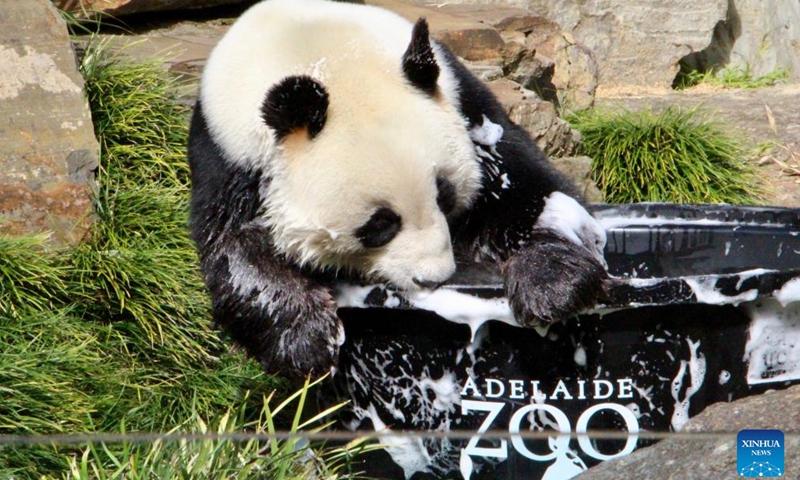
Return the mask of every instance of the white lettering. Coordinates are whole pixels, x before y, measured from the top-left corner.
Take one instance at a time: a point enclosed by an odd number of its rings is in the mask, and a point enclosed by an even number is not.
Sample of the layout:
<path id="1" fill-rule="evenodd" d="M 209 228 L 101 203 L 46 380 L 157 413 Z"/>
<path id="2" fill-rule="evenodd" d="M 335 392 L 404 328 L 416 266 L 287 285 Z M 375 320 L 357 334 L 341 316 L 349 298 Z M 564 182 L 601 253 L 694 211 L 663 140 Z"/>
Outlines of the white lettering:
<path id="1" fill-rule="evenodd" d="M 521 408 L 514 413 L 509 422 L 509 431 L 511 434 L 520 433 L 520 425 L 523 418 L 530 413 L 537 410 L 541 410 L 553 416 L 558 426 L 559 433 L 554 442 L 551 442 L 551 453 L 544 455 L 539 455 L 530 451 L 525 444 L 521 436 L 517 435 L 511 435 L 511 441 L 513 446 L 520 454 L 534 461 L 547 461 L 555 459 L 560 451 L 567 451 L 569 442 L 569 434 L 571 429 L 571 425 L 565 414 L 557 408 L 550 405 L 540 404 L 533 404 Z"/>
<path id="2" fill-rule="evenodd" d="M 510 388 L 510 392 L 509 399 L 524 399 L 524 382 L 521 380 L 510 380 L 509 383 Z"/>
<path id="3" fill-rule="evenodd" d="M 586 455 L 597 460 L 604 461 L 627 455 L 635 450 L 638 439 L 639 427 L 637 418 L 627 407 L 614 403 L 602 403 L 593 406 L 584 411 L 577 420 L 576 429 L 579 447 Z M 544 404 L 532 404 L 523 407 L 513 413 L 508 425 L 508 431 L 511 435 L 511 442 L 514 449 L 530 460 L 543 462 L 555 460 L 569 450 L 571 424 L 566 415 L 557 407 Z M 507 440 L 501 440 L 498 447 L 484 447 L 478 446 L 482 434 L 491 428 L 505 406 L 504 402 L 463 400 L 461 410 L 463 415 L 473 411 L 488 412 L 486 418 L 461 453 L 461 462 L 462 472 L 471 471 L 470 455 L 496 458 L 504 460 L 508 457 Z M 600 453 L 586 434 L 592 417 L 603 409 L 618 413 L 625 423 L 629 435 L 623 448 L 617 453 Z M 537 454 L 529 450 L 520 434 L 522 420 L 536 412 L 543 412 L 555 420 L 556 431 L 549 441 L 551 452 L 546 454 Z M 777 444 L 776 440 L 749 441 L 743 441 L 742 446 L 757 447 L 764 447 L 766 442 Z M 753 455 L 771 455 L 768 450 L 753 450 Z M 605 390 L 613 391 L 613 384 L 605 381 Z M 595 391 L 596 394 L 605 395 L 609 392 Z"/>
<path id="4" fill-rule="evenodd" d="M 533 401 L 541 402 L 547 400 L 607 400 L 613 397 L 621 400 L 634 398 L 634 380 L 629 378 L 618 379 L 613 381 L 601 379 L 588 380 L 584 379 L 571 381 L 567 380 L 559 380 L 553 388 L 546 393 L 542 390 L 543 386 L 539 380 L 503 379 L 485 379 L 480 383 L 471 377 L 467 377 L 461 387 L 460 396 L 480 399 L 501 397 L 516 400 L 521 400 L 529 398 Z"/>
<path id="5" fill-rule="evenodd" d="M 578 400 L 582 400 L 586 399 L 585 392 L 585 385 L 586 381 L 584 380 L 578 380 L 579 391 Z"/>
<path id="6" fill-rule="evenodd" d="M 617 397 L 619 399 L 624 399 L 633 398 L 633 380 L 628 378 L 629 379 L 619 379 L 617 380 L 619 391 Z"/>
<path id="7" fill-rule="evenodd" d="M 780 444 L 779 440 L 775 439 L 770 439 L 766 440 L 742 440 L 742 447 L 746 448 L 759 447 L 766 447 L 779 448 Z"/>
<path id="8" fill-rule="evenodd" d="M 464 396 L 468 395 L 474 397 L 481 397 L 483 396 L 481 392 L 473 379 L 468 375 L 467 378 L 462 388 L 460 395 Z M 470 390 L 475 393 L 468 393 Z"/>
<path id="9" fill-rule="evenodd" d="M 565 400 L 572 400 L 573 398 L 569 393 L 567 387 L 564 383 L 563 380 L 559 380 L 557 385 L 550 397 L 552 399 L 558 399 L 558 394 L 563 394 Z"/>
<path id="10" fill-rule="evenodd" d="M 486 397 L 491 398 L 497 398 L 501 396 L 505 393 L 505 386 L 503 382 L 499 380 L 495 379 L 486 379 L 485 383 L 486 391 Z"/>
<path id="11" fill-rule="evenodd" d="M 492 425 L 496 418 L 505 406 L 503 402 L 487 402 L 468 400 L 462 400 L 461 411 L 463 416 L 472 411 L 483 411 L 489 413 L 477 431 L 478 434 L 485 433 Z M 500 440 L 500 447 L 479 447 L 477 442 L 481 439 L 479 434 L 471 438 L 462 453 L 469 455 L 498 458 L 503 460 L 507 458 L 507 439 Z"/>
<path id="12" fill-rule="evenodd" d="M 598 460 L 604 461 L 630 454 L 635 449 L 638 438 L 639 427 L 638 422 L 634 414 L 627 408 L 615 403 L 602 403 L 591 407 L 582 413 L 577 422 L 576 427 L 576 432 L 578 435 L 578 442 L 584 453 Z M 598 452 L 594 447 L 588 436 L 584 435 L 588 429 L 588 424 L 592 416 L 600 410 L 611 410 L 620 414 L 625 422 L 629 434 L 624 448 L 618 453 L 609 455 Z"/>
<path id="13" fill-rule="evenodd" d="M 613 394 L 614 390 L 613 384 L 609 381 L 605 380 L 594 380 L 594 399 L 608 399 Z M 605 393 L 601 393 L 603 389 L 601 387 L 605 386 L 607 390 Z"/>

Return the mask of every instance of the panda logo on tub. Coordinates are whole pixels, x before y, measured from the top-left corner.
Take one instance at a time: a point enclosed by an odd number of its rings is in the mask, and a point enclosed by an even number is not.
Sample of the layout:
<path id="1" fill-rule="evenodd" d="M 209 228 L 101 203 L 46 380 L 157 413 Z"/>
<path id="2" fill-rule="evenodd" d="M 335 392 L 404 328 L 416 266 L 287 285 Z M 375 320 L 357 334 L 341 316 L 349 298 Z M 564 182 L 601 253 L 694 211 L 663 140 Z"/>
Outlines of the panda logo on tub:
<path id="1" fill-rule="evenodd" d="M 565 319 L 595 304 L 607 279 L 602 254 L 606 233 L 583 207 L 573 186 L 554 170 L 526 132 L 511 122 L 497 100 L 445 47 L 431 40 L 425 19 L 412 24 L 395 14 L 375 7 L 319 0 L 269 0 L 251 7 L 229 30 L 210 54 L 191 122 L 188 153 L 192 177 L 191 229 L 213 304 L 213 319 L 269 371 L 294 377 L 329 371 L 335 366 L 344 335 L 330 287 L 338 276 L 385 283 L 407 290 L 436 288 L 455 273 L 455 256 L 502 264 L 506 288 L 517 321 L 525 326 Z"/>

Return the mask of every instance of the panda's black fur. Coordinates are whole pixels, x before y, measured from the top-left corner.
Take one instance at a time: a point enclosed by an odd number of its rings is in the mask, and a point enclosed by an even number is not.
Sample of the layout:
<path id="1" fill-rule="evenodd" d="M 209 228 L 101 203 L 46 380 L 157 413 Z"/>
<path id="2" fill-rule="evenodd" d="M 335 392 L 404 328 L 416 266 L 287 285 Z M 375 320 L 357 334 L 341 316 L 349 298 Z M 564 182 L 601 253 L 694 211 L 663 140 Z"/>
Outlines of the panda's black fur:
<path id="1" fill-rule="evenodd" d="M 230 162 L 211 132 L 201 99 L 197 102 L 191 122 L 188 151 L 192 184 L 191 209 L 191 233 L 199 252 L 201 267 L 212 298 L 214 321 L 268 371 L 294 377 L 329 371 L 337 362 L 338 349 L 344 339 L 330 287 L 336 272 L 296 264 L 276 248 L 270 231 L 262 222 L 265 186 L 272 181 L 256 163 Z M 496 262 L 504 268 L 506 289 L 517 320 L 524 325 L 562 320 L 594 304 L 602 294 L 606 271 L 591 250 L 597 246 L 580 246 L 555 228 L 537 223 L 551 192 L 561 192 L 580 200 L 575 188 L 556 171 L 524 130 L 513 124 L 497 100 L 482 82 L 471 75 L 446 48 L 439 46 L 446 62 L 433 59 L 425 21 L 417 22 L 403 67 L 407 80 L 427 95 L 438 96 L 436 81 L 440 69 L 449 69 L 458 81 L 460 109 L 468 130 L 481 127 L 486 119 L 503 128 L 502 140 L 491 146 L 474 141 L 481 169 L 481 187 L 469 210 L 449 221 L 454 252 L 458 258 Z M 262 117 L 279 139 L 305 126 L 310 140 L 324 128 L 328 98 L 323 84 L 310 77 L 291 76 L 265 94 L 261 107 Z M 440 208 L 449 201 L 446 182 L 438 182 Z M 511 186 L 504 189 L 502 183 L 510 178 Z"/>

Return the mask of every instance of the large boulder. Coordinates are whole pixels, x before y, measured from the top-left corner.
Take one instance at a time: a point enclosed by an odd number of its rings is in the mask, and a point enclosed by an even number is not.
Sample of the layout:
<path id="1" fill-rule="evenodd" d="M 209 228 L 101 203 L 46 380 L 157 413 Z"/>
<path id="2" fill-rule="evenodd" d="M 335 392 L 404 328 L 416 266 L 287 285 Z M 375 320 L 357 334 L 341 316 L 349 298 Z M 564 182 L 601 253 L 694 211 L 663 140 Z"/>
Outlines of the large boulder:
<path id="1" fill-rule="evenodd" d="M 738 479 L 736 454 L 737 450 L 735 433 L 711 438 L 699 436 L 695 439 L 683 437 L 665 440 L 653 446 L 638 450 L 631 454 L 600 464 L 575 478 L 581 480 L 616 480 L 622 478 L 649 480 L 693 478 Z M 748 397 L 731 403 L 715 403 L 687 422 L 683 431 L 691 433 L 736 432 L 745 429 L 777 429 L 786 432 L 797 432 L 800 426 L 800 384 L 786 390 Z M 786 467 L 794 472 L 800 463 L 800 438 L 787 436 L 784 450 Z"/>
<path id="2" fill-rule="evenodd" d="M 0 144 L 0 234 L 19 235 L 33 233 L 50 233 L 54 242 L 77 242 L 84 236 L 90 224 L 92 211 L 92 191 L 99 147 L 94 135 L 89 109 L 83 93 L 83 80 L 76 68 L 76 61 L 64 21 L 49 0 L 0 0 L 0 15 L 4 26 L 0 31 L 0 130 L 3 140 Z"/>

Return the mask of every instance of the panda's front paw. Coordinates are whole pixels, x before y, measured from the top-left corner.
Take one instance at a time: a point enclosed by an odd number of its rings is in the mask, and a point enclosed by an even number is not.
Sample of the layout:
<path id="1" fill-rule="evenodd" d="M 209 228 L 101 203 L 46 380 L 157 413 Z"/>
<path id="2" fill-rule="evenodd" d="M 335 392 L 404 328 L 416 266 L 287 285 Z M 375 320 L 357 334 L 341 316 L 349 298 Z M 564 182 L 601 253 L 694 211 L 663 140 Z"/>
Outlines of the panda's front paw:
<path id="1" fill-rule="evenodd" d="M 309 310 L 291 319 L 278 319 L 269 332 L 259 357 L 266 371 L 284 376 L 292 380 L 302 379 L 309 375 L 318 377 L 335 370 L 338 360 L 339 349 L 344 341 L 344 327 L 335 312 L 335 307 Z"/>
<path id="2" fill-rule="evenodd" d="M 532 233 L 528 245 L 510 257 L 503 266 L 505 277 L 505 290 L 516 319 L 523 326 L 535 326 L 564 320 L 593 306 L 605 296 L 605 284 L 608 277 L 606 270 L 590 251 L 566 239 L 550 230 L 538 230 Z"/>

